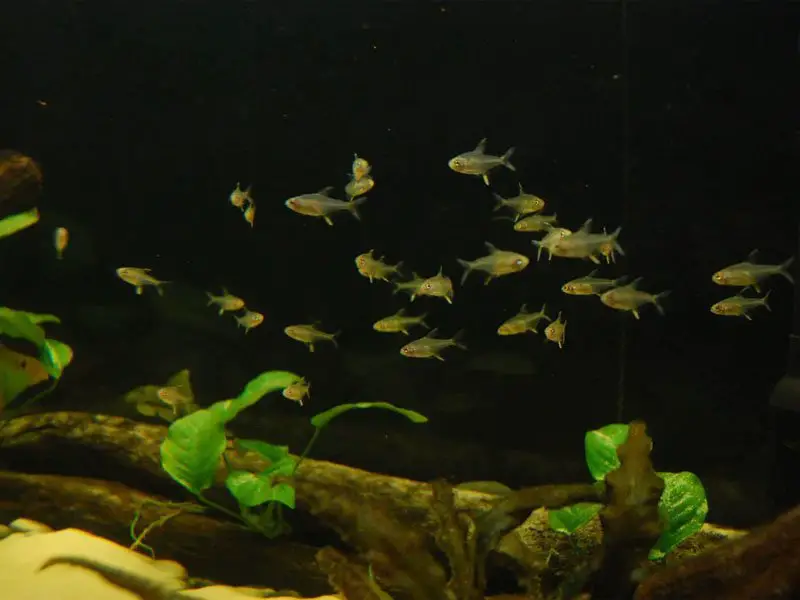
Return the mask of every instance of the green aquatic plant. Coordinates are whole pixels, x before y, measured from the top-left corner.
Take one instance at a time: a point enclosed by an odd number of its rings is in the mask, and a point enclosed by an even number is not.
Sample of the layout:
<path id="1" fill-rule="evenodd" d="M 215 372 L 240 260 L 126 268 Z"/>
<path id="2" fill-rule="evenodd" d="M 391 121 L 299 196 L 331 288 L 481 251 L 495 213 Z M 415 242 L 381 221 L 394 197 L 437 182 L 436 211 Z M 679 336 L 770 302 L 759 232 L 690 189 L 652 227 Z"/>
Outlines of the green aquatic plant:
<path id="1" fill-rule="evenodd" d="M 29 227 L 37 223 L 40 217 L 38 209 L 34 208 L 31 210 L 16 214 L 11 215 L 0 220 L 0 238 L 4 238 Z"/>
<path id="2" fill-rule="evenodd" d="M 663 525 L 662 533 L 649 555 L 650 560 L 661 559 L 684 539 L 700 530 L 709 511 L 704 488 L 698 477 L 690 472 L 671 473 L 657 472 L 664 481 L 664 489 L 658 506 Z M 587 465 L 592 476 L 598 482 L 602 482 L 608 474 L 619 468 L 620 462 L 616 449 L 627 440 L 630 428 L 628 424 L 611 424 L 596 430 L 588 431 L 585 437 L 585 452 Z M 593 519 L 604 506 L 598 503 L 581 503 L 549 512 L 549 524 L 554 530 L 567 534 L 572 534 Z"/>
<path id="3" fill-rule="evenodd" d="M 284 389 L 302 378 L 288 371 L 267 371 L 249 382 L 238 397 L 218 402 L 205 409 L 198 410 L 173 422 L 160 449 L 162 468 L 177 482 L 198 498 L 201 502 L 226 514 L 268 537 L 274 537 L 286 531 L 287 527 L 282 517 L 282 507 L 293 509 L 295 505 L 295 490 L 291 479 L 303 458 L 309 453 L 320 433 L 336 416 L 353 409 L 378 408 L 394 411 L 417 423 L 428 421 L 423 415 L 382 402 L 346 404 L 337 406 L 313 417 L 310 421 L 315 428 L 314 434 L 300 457 L 290 455 L 288 447 L 257 440 L 235 440 L 237 449 L 255 452 L 267 461 L 268 466 L 259 472 L 231 468 L 224 456 L 229 443 L 225 428 L 240 412 L 256 403 L 267 394 Z M 237 513 L 210 500 L 205 494 L 214 485 L 216 473 L 222 461 L 226 465 L 225 486 L 236 501 L 239 509 Z"/>

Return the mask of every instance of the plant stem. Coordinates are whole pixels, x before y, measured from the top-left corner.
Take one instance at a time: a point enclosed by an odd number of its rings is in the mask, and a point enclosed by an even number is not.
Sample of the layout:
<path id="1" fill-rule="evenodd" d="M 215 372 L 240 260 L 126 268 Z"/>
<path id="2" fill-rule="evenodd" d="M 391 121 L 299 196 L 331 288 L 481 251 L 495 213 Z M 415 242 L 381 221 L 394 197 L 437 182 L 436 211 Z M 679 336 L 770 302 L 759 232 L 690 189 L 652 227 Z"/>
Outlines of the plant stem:
<path id="1" fill-rule="evenodd" d="M 322 427 L 317 427 L 308 443 L 304 449 L 298 460 L 295 464 L 294 468 L 292 472 L 292 476 L 294 476 L 302 462 L 307 456 L 322 430 Z"/>

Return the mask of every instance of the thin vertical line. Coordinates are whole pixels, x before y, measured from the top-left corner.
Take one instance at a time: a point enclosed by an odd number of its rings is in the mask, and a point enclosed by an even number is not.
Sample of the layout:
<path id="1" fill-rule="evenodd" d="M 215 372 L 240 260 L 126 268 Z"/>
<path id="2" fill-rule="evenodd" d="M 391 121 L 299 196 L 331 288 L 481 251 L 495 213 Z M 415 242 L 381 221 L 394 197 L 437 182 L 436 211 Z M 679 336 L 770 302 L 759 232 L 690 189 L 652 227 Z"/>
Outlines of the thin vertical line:
<path id="1" fill-rule="evenodd" d="M 629 51 L 627 21 L 627 0 L 621 0 L 621 20 L 620 25 L 623 44 L 622 61 L 622 107 L 623 111 L 622 120 L 622 218 L 623 224 L 628 225 L 630 198 L 630 192 L 629 145 L 630 141 L 629 80 Z M 627 319 L 620 319 L 619 368 L 618 391 L 616 409 L 616 421 L 620 423 L 623 419 L 625 403 L 627 338 Z"/>

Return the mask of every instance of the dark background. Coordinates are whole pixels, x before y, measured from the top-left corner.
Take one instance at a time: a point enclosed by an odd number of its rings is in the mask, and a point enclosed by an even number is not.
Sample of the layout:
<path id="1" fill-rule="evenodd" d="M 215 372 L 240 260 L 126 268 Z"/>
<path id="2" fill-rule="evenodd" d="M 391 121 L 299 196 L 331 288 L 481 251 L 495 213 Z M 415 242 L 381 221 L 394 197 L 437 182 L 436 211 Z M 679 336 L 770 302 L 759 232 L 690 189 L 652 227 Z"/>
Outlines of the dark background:
<path id="1" fill-rule="evenodd" d="M 711 273 L 760 249 L 763 262 L 779 263 L 796 252 L 798 232 L 797 155 L 798 3 L 783 2 L 478 2 L 71 2 L 32 0 L 5 5 L 0 26 L 2 145 L 32 155 L 44 169 L 43 223 L 5 242 L 0 264 L 4 304 L 61 315 L 64 323 L 56 336 L 75 346 L 76 358 L 58 391 L 41 408 L 87 408 L 116 413 L 129 410 L 115 398 L 138 384 L 161 382 L 180 368 L 191 367 L 198 397 L 206 404 L 236 394 L 248 379 L 267 369 L 287 368 L 310 377 L 313 398 L 305 408 L 277 400 L 253 409 L 249 422 L 312 414 L 344 401 L 387 399 L 430 415 L 424 436 L 483 447 L 488 455 L 517 452 L 581 461 L 583 431 L 622 419 L 643 418 L 656 442 L 656 466 L 738 482 L 750 501 L 763 463 L 768 393 L 784 371 L 794 289 L 782 277 L 770 281 L 772 313 L 759 310 L 751 321 L 713 316 L 709 305 L 736 292 L 711 283 Z M 564 226 L 575 229 L 588 217 L 610 230 L 621 224 L 625 255 L 601 274 L 643 276 L 646 291 L 672 290 L 664 317 L 645 307 L 640 321 L 606 308 L 596 299 L 563 296 L 560 285 L 591 270 L 589 263 L 557 258 L 483 287 L 477 277 L 457 288 L 453 307 L 432 298 L 414 303 L 447 336 L 464 327 L 469 353 L 447 353 L 447 362 L 405 360 L 397 351 L 406 340 L 374 333 L 370 323 L 401 308 L 406 299 L 358 276 L 352 259 L 370 248 L 427 276 L 443 269 L 458 281 L 457 257 L 471 259 L 484 253 L 483 241 L 534 256 L 531 238 L 492 218 L 493 198 L 479 179 L 450 172 L 446 160 L 473 147 L 482 136 L 497 155 L 514 145 L 517 173 L 497 171 L 491 189 L 512 196 L 518 184 L 545 198 Z M 329 433 L 314 454 L 412 476 L 502 480 L 514 486 L 538 481 L 489 460 L 486 466 L 455 464 L 442 454 L 438 474 L 403 466 L 380 444 L 348 454 L 349 436 Z M 363 223 L 339 214 L 333 226 L 289 212 L 284 199 L 334 184 L 340 198 L 354 151 L 370 160 L 377 184 L 363 208 Z M 499 339 L 494 330 L 524 302 L 564 313 L 569 325 L 564 350 L 533 335 Z M 267 316 L 264 325 L 246 335 L 205 305 L 204 290 L 217 292 L 224 285 Z M 313 355 L 281 333 L 284 326 L 318 319 L 328 331 L 342 329 L 340 352 L 323 345 Z M 113 275 L 118 266 L 151 267 L 155 276 L 172 281 L 163 300 L 148 289 L 142 298 Z M 254 231 L 227 200 L 237 181 L 252 185 L 258 209 Z M 372 413 L 346 417 L 382 435 L 410 428 L 395 417 Z M 64 262 L 55 261 L 50 233 L 65 224 L 73 235 Z"/>

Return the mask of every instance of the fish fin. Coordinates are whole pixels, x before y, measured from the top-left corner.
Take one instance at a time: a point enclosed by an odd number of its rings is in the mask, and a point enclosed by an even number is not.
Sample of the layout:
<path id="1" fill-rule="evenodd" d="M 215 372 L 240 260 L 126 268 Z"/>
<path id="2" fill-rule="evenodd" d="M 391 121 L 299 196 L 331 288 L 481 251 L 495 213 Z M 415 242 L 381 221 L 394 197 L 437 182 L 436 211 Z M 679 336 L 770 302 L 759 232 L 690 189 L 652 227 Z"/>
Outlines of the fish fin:
<path id="1" fill-rule="evenodd" d="M 743 312 L 742 314 L 747 320 L 752 321 L 752 316 L 751 318 L 747 312 Z"/>
<path id="2" fill-rule="evenodd" d="M 794 256 L 792 256 L 781 264 L 778 273 L 788 280 L 790 283 L 794 284 L 794 279 L 792 275 L 789 270 L 789 268 L 793 263 L 795 259 Z"/>
<path id="3" fill-rule="evenodd" d="M 496 193 L 493 193 L 493 197 L 495 198 L 496 202 L 495 206 L 493 207 L 493 211 L 495 211 L 499 210 L 505 206 L 506 204 L 506 199 Z"/>
<path id="4" fill-rule="evenodd" d="M 442 362 L 445 362 L 445 360 L 442 356 L 437 353 L 435 353 L 431 356 L 434 358 Z"/>
<path id="5" fill-rule="evenodd" d="M 515 153 L 515 147 L 510 147 L 500 158 L 503 165 L 507 168 L 512 171 L 516 171 L 515 167 L 510 161 L 511 156 Z"/>
<path id="6" fill-rule="evenodd" d="M 419 324 L 423 326 L 428 329 L 430 329 L 430 327 L 425 320 L 428 316 L 427 313 L 423 313 L 420 318 Z"/>
<path id="7" fill-rule="evenodd" d="M 483 153 L 485 153 L 485 149 L 487 144 L 487 138 L 482 138 L 476 146 L 474 150 L 474 152 Z"/>
<path id="8" fill-rule="evenodd" d="M 754 263 L 756 262 L 759 251 L 758 249 L 754 249 L 747 255 L 746 262 L 750 262 Z"/>
<path id="9" fill-rule="evenodd" d="M 661 301 L 665 298 L 671 294 L 671 290 L 667 290 L 657 294 L 653 298 L 653 303 L 657 311 L 663 316 L 665 314 L 662 304 L 661 306 Z"/>
<path id="10" fill-rule="evenodd" d="M 614 286 L 618 286 L 628 280 L 629 276 L 628 275 L 624 275 L 616 279 L 612 280 L 612 282 Z"/>
<path id="11" fill-rule="evenodd" d="M 400 270 L 403 266 L 405 262 L 401 260 L 392 267 L 393 272 L 400 274 Z"/>
<path id="12" fill-rule="evenodd" d="M 593 277 L 598 273 L 598 269 L 594 269 L 585 277 Z"/>
<path id="13" fill-rule="evenodd" d="M 406 313 L 406 309 L 407 308 L 403 307 L 396 312 L 394 316 L 404 316 Z"/>
<path id="14" fill-rule="evenodd" d="M 489 252 L 490 253 L 494 253 L 498 252 L 498 248 L 489 242 L 484 242 L 485 249 L 486 248 Z"/>
<path id="15" fill-rule="evenodd" d="M 637 287 L 641 282 L 644 279 L 641 277 L 638 277 L 625 286 L 633 289 L 637 289 Z"/>
<path id="16" fill-rule="evenodd" d="M 210 306 L 213 304 L 214 304 L 213 296 L 210 292 L 206 292 L 207 297 L 208 295 L 209 300 L 206 306 Z"/>
<path id="17" fill-rule="evenodd" d="M 768 300 L 772 290 L 768 290 L 765 295 L 760 300 L 763 305 L 768 311 L 772 312 Z"/>
<path id="18" fill-rule="evenodd" d="M 528 309 L 527 303 L 523 303 L 520 308 L 519 312 L 527 314 L 527 307 Z"/>
<path id="19" fill-rule="evenodd" d="M 470 262 L 459 258 L 457 258 L 457 263 L 465 269 L 460 282 L 462 286 L 464 284 L 469 274 L 474 270 Z"/>
<path id="20" fill-rule="evenodd" d="M 594 255 L 590 255 L 589 257 L 588 255 L 588 259 L 595 264 L 600 264 L 600 260 L 595 256 Z"/>
<path id="21" fill-rule="evenodd" d="M 438 334 L 438 327 L 435 327 L 427 333 L 425 337 L 433 337 L 437 332 Z"/>
<path id="22" fill-rule="evenodd" d="M 589 217 L 583 224 L 576 233 L 581 232 L 591 233 L 590 232 L 591 226 L 593 222 L 593 217 Z"/>
<path id="23" fill-rule="evenodd" d="M 761 290 L 759 285 L 757 281 L 754 281 L 751 285 L 756 292 L 757 293 L 761 293 Z"/>
<path id="24" fill-rule="evenodd" d="M 336 349 L 340 348 L 339 347 L 338 342 L 335 338 L 340 335 L 341 331 L 336 331 L 338 332 L 333 333 L 329 339 Z"/>
<path id="25" fill-rule="evenodd" d="M 482 179 L 487 187 L 488 185 L 489 187 L 490 183 L 488 173 L 484 173 L 482 176 Z"/>
<path id="26" fill-rule="evenodd" d="M 325 215 L 323 218 L 326 223 L 330 226 L 333 226 L 333 223 L 329 216 Z"/>
<path id="27" fill-rule="evenodd" d="M 640 318 L 640 316 L 637 309 L 633 309 L 632 312 L 635 319 L 639 320 Z"/>
<path id="28" fill-rule="evenodd" d="M 520 195 L 524 195 L 524 190 L 522 184 L 518 182 L 518 187 Z"/>
<path id="29" fill-rule="evenodd" d="M 137 295 L 142 295 L 143 291 L 143 290 L 142 286 L 136 286 L 135 291 Z"/>
<path id="30" fill-rule="evenodd" d="M 460 330 L 455 333 L 451 339 L 454 346 L 463 350 L 467 350 L 467 346 L 460 340 L 464 337 L 464 330 Z"/>
<path id="31" fill-rule="evenodd" d="M 334 189 L 334 186 L 326 186 L 319 190 L 317 193 L 324 196 L 328 196 L 330 192 Z"/>
<path id="32" fill-rule="evenodd" d="M 364 196 L 363 196 L 353 199 L 348 202 L 348 209 L 353 215 L 356 219 L 360 221 L 361 219 L 360 215 L 357 209 L 359 205 L 364 203 L 368 199 Z"/>
<path id="33" fill-rule="evenodd" d="M 223 315 L 225 311 L 224 312 L 224 308 L 220 308 L 219 312 L 218 313 L 219 316 L 222 316 Z"/>

